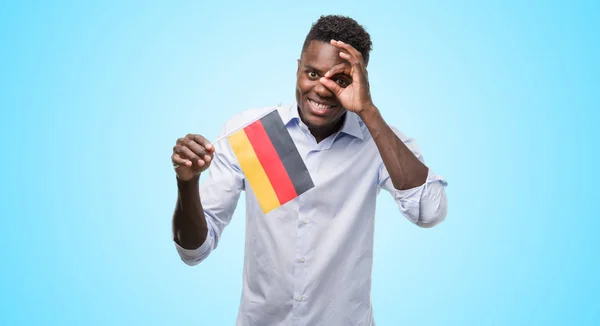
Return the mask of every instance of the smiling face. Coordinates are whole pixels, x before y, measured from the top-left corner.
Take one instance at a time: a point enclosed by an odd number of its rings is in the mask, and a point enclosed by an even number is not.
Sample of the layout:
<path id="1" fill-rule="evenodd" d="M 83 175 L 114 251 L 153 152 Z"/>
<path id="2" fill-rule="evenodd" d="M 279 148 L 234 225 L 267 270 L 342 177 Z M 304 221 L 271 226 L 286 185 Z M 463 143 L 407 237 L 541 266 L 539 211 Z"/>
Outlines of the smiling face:
<path id="1" fill-rule="evenodd" d="M 338 55 L 340 50 L 328 43 L 314 40 L 310 42 L 303 53 L 301 58 L 298 63 L 296 93 L 296 97 L 302 121 L 307 125 L 316 138 L 325 138 L 339 129 L 342 124 L 342 118 L 346 112 L 336 97 L 332 92 L 319 82 L 319 78 L 323 77 L 329 69 L 339 64 L 343 64 L 347 65 L 349 70 L 350 65 Z M 344 88 L 352 82 L 350 76 L 343 74 L 339 74 L 330 78 Z"/>

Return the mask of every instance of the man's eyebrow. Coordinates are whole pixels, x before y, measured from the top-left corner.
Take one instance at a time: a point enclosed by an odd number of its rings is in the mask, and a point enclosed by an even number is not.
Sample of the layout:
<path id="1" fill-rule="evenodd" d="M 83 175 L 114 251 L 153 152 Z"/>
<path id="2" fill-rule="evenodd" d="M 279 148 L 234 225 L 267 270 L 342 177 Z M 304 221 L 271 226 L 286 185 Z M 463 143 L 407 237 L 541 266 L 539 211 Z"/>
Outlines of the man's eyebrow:
<path id="1" fill-rule="evenodd" d="M 312 70 L 317 71 L 315 72 L 323 73 L 323 71 L 321 71 L 321 70 L 314 67 L 308 64 L 305 64 L 304 67 L 309 69 Z"/>
<path id="2" fill-rule="evenodd" d="M 308 64 L 304 64 L 304 68 L 307 69 L 313 70 L 319 73 L 319 74 L 323 74 L 327 72 L 329 70 L 324 71 L 324 72 Z M 340 75 L 349 76 L 348 74 L 342 72 L 335 75 Z"/>

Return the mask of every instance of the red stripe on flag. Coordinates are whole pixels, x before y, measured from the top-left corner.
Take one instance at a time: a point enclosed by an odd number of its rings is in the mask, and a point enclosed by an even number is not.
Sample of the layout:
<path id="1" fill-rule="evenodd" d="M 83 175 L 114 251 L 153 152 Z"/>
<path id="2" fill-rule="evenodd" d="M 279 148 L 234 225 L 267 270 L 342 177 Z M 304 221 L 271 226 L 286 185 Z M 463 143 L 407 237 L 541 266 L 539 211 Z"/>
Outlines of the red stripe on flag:
<path id="1" fill-rule="evenodd" d="M 293 184 L 280 158 L 263 126 L 262 122 L 259 120 L 244 128 L 244 130 L 260 162 L 272 185 L 279 200 L 280 204 L 284 204 L 298 196 L 296 192 Z"/>

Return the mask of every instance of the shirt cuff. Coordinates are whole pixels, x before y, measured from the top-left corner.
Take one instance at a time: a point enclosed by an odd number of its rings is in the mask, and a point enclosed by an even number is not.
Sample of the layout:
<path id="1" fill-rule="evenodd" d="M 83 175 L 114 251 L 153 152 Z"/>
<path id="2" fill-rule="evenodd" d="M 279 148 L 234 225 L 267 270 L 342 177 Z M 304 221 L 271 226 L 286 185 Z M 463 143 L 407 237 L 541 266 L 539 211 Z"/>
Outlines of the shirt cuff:
<path id="1" fill-rule="evenodd" d="M 424 190 L 428 184 L 436 182 L 440 182 L 444 187 L 448 185 L 446 181 L 443 177 L 437 175 L 430 170 L 429 169 L 427 178 L 424 184 L 416 187 L 403 190 L 394 189 L 394 195 L 396 199 L 401 200 L 406 200 L 410 198 L 417 198 L 417 203 L 420 198 Z"/>
<path id="2" fill-rule="evenodd" d="M 178 253 L 184 263 L 191 266 L 197 265 L 207 257 L 211 250 L 214 242 L 214 238 L 210 229 L 204 242 L 199 248 L 195 249 L 186 249 L 182 247 L 175 241 L 174 242 Z"/>

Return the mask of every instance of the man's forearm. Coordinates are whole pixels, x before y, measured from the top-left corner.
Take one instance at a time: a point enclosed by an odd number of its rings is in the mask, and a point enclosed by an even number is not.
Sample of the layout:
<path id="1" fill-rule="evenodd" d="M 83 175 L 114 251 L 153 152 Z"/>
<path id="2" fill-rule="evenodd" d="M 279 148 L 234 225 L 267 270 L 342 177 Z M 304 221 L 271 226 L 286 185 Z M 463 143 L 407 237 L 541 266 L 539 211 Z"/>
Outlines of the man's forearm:
<path id="1" fill-rule="evenodd" d="M 374 106 L 360 112 L 360 116 L 367 127 L 379 151 L 385 166 L 396 189 L 401 190 L 409 189 L 423 185 L 427 179 L 428 169 L 410 150 L 386 123 L 377 108 Z"/>
<path id="2" fill-rule="evenodd" d="M 207 237 L 208 229 L 203 209 L 201 203 L 199 191 L 199 175 L 188 181 L 184 181 L 177 179 L 178 195 L 173 221 L 174 240 L 182 247 L 186 249 L 197 249 L 203 244 Z"/>

